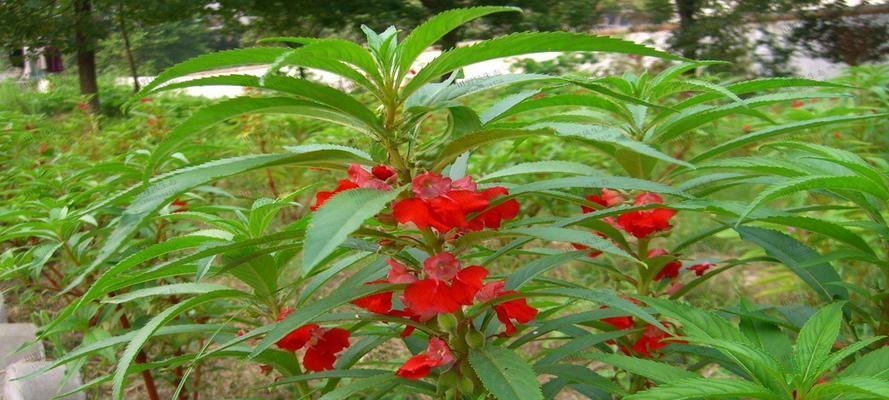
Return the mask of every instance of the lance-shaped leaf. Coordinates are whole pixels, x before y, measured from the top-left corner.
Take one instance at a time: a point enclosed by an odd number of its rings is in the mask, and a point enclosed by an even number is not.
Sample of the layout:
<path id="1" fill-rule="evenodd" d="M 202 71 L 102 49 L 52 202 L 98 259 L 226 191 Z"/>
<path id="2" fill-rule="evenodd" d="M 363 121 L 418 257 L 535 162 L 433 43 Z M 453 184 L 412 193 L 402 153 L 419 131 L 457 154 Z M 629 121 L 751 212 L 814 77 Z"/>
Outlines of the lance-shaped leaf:
<path id="1" fill-rule="evenodd" d="M 121 248 L 124 244 L 148 218 L 181 193 L 193 187 L 221 178 L 257 169 L 283 165 L 299 165 L 308 166 L 329 165 L 343 165 L 349 162 L 371 162 L 368 157 L 364 157 L 361 152 L 344 146 L 322 145 L 308 145 L 289 148 L 290 153 L 245 156 L 216 160 L 170 172 L 152 180 L 149 186 L 140 192 L 122 214 L 115 227 L 93 261 L 68 287 L 75 287 L 92 271 L 104 263 Z"/>
<path id="2" fill-rule="evenodd" d="M 812 265 L 807 261 L 820 256 L 817 252 L 791 237 L 780 232 L 756 227 L 741 226 L 733 228 L 740 234 L 742 239 L 758 245 L 764 249 L 768 255 L 780 261 L 805 282 L 824 300 L 829 301 L 848 299 L 848 290 L 836 284 L 843 281 L 830 263 L 820 263 Z"/>
<path id="3" fill-rule="evenodd" d="M 277 58 L 289 51 L 286 47 L 254 47 L 253 48 L 235 49 L 202 55 L 177 64 L 163 71 L 151 82 L 143 87 L 138 96 L 143 96 L 152 91 L 160 85 L 173 79 L 197 72 L 212 70 L 227 67 L 250 65 L 265 65 L 273 63 Z"/>
<path id="4" fill-rule="evenodd" d="M 471 46 L 455 48 L 442 54 L 424 67 L 403 89 L 403 96 L 408 96 L 425 83 L 465 66 L 488 60 L 519 55 L 545 52 L 598 51 L 649 56 L 678 60 L 682 58 L 641 45 L 613 37 L 577 33 L 559 32 L 527 32 L 517 33 L 483 41 Z"/>
<path id="5" fill-rule="evenodd" d="M 303 265 L 303 275 L 310 275 L 314 268 L 347 239 L 348 235 L 361 227 L 365 220 L 372 217 L 388 206 L 406 186 L 386 192 L 374 189 L 367 189 L 361 188 L 344 191 L 337 194 L 324 203 L 314 214 L 307 230 L 304 248 Z"/>
<path id="6" fill-rule="evenodd" d="M 748 398 L 768 400 L 778 400 L 782 398 L 772 393 L 767 389 L 755 383 L 743 380 L 703 378 L 691 378 L 657 386 L 651 389 L 625 397 L 624 400 L 683 400 L 725 398 Z"/>
<path id="7" fill-rule="evenodd" d="M 399 78 L 403 77 L 420 54 L 448 33 L 468 22 L 486 15 L 501 12 L 521 12 L 521 8 L 511 7 L 486 6 L 448 10 L 431 17 L 423 23 L 412 30 L 399 46 L 400 58 L 398 63 L 399 71 Z"/>
<path id="8" fill-rule="evenodd" d="M 470 349 L 469 356 L 469 361 L 485 388 L 499 400 L 543 400 L 541 389 L 534 371 L 519 355 L 508 349 L 496 346 L 488 346 L 478 349 Z"/>

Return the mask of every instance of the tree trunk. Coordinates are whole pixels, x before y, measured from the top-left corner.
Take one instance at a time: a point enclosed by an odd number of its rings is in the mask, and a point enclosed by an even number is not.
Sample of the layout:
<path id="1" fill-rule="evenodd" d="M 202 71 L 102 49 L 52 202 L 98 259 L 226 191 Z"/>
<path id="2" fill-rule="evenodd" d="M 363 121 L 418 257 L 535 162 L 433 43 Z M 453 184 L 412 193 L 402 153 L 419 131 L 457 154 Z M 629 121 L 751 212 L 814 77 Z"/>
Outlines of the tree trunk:
<path id="1" fill-rule="evenodd" d="M 701 5 L 699 0 L 676 0 L 676 9 L 679 19 L 679 26 L 678 31 L 674 33 L 675 37 L 675 46 L 681 53 L 684 57 L 691 58 L 695 58 L 697 47 L 697 34 L 695 31 L 695 14 Z"/>
<path id="2" fill-rule="evenodd" d="M 91 113 L 95 113 L 99 111 L 99 106 L 98 87 L 96 75 L 95 40 L 88 34 L 89 24 L 93 23 L 92 19 L 91 0 L 74 0 L 75 26 L 75 38 L 77 50 L 77 59 L 79 78 L 80 93 L 85 96 L 89 97 L 87 110 Z"/>
<path id="3" fill-rule="evenodd" d="M 119 21 L 121 33 L 124 43 L 125 53 L 130 69 L 133 80 L 134 93 L 137 93 L 140 89 L 138 78 L 139 77 L 136 64 L 133 55 L 126 24 L 126 20 L 124 2 L 121 0 L 119 12 Z"/>

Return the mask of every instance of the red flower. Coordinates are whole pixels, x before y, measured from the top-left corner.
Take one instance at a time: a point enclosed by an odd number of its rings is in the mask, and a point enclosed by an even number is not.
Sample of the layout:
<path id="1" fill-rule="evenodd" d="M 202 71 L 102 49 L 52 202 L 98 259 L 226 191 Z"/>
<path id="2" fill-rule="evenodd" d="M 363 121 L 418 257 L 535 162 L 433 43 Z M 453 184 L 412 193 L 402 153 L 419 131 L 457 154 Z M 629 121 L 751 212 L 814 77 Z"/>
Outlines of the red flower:
<path id="1" fill-rule="evenodd" d="M 697 277 L 698 276 L 703 276 L 706 271 L 710 268 L 714 266 L 716 264 L 709 262 L 705 262 L 697 264 L 688 267 L 688 270 L 694 271 Z"/>
<path id="2" fill-rule="evenodd" d="M 600 195 L 590 195 L 586 196 L 587 200 L 597 203 L 606 208 L 617 205 L 623 202 L 624 200 L 620 193 L 616 191 L 605 188 L 600 189 Z M 588 213 L 596 210 L 590 208 L 590 207 L 582 206 L 583 213 Z"/>
<path id="3" fill-rule="evenodd" d="M 519 323 L 526 323 L 534 319 L 538 312 L 538 310 L 528 305 L 526 299 L 522 298 L 511 300 L 495 304 L 493 308 L 499 321 L 504 324 L 505 328 L 504 335 L 508 336 L 514 333 L 516 329 L 512 321 L 513 319 Z M 518 293 L 517 291 L 511 290 L 503 290 L 506 281 L 500 281 L 490 282 L 480 289 L 477 295 L 478 300 L 483 302 L 491 300 L 501 296 Z"/>
<path id="4" fill-rule="evenodd" d="M 805 105 L 805 102 L 797 99 L 798 100 L 793 100 L 791 103 L 791 107 L 794 108 L 799 108 Z"/>
<path id="5" fill-rule="evenodd" d="M 371 173 L 377 178 L 383 181 L 385 181 L 396 174 L 396 171 L 390 167 L 383 164 L 378 165 L 373 167 Z"/>
<path id="6" fill-rule="evenodd" d="M 172 212 L 173 213 L 179 213 L 187 211 L 187 202 L 184 201 L 179 198 L 177 198 L 172 202 L 170 204 L 171 206 L 176 207 Z"/>
<path id="7" fill-rule="evenodd" d="M 419 316 L 421 320 L 426 320 L 438 314 L 455 312 L 461 305 L 471 305 L 474 295 L 483 287 L 482 280 L 487 274 L 487 270 L 479 266 L 471 266 L 460 269 L 460 263 L 449 253 L 443 252 L 427 258 L 424 262 L 424 270 L 427 278 L 412 282 L 404 291 L 403 302 L 413 313 Z"/>
<path id="8" fill-rule="evenodd" d="M 426 351 L 410 358 L 397 370 L 396 374 L 402 377 L 413 380 L 419 379 L 426 376 L 432 368 L 447 364 L 453 362 L 454 358 L 445 342 L 437 337 L 430 337 Z"/>
<path id="9" fill-rule="evenodd" d="M 346 190 L 354 189 L 359 187 L 358 185 L 348 180 L 343 179 L 338 181 L 338 185 L 334 190 L 330 191 L 320 191 L 316 193 L 315 200 L 315 204 L 310 207 L 311 210 L 314 211 L 324 204 L 327 200 L 336 194 Z"/>
<path id="10" fill-rule="evenodd" d="M 641 337 L 634 342 L 632 346 L 632 350 L 639 355 L 646 357 L 651 357 L 653 351 L 658 351 L 669 343 L 662 340 L 671 337 L 670 334 L 650 324 L 647 324 L 644 329 Z"/>
<path id="11" fill-rule="evenodd" d="M 351 303 L 368 311 L 379 314 L 387 314 L 391 311 L 392 305 L 392 292 L 381 292 L 362 297 L 351 301 Z M 383 283 L 387 283 L 387 280 L 374 280 L 376 281 L 365 282 L 365 285 Z"/>
<path id="12" fill-rule="evenodd" d="M 515 218 L 519 210 L 519 204 L 515 199 L 510 199 L 487 209 L 479 214 L 469 221 L 469 230 L 474 231 L 479 231 L 485 228 L 499 229 L 502 221 Z M 499 196 L 508 196 L 508 190 L 502 187 L 492 187 L 481 191 L 480 193 L 486 200 L 490 201 Z"/>
<path id="13" fill-rule="evenodd" d="M 628 329 L 632 328 L 634 325 L 632 316 L 626 315 L 628 316 L 620 316 L 603 318 L 599 320 L 613 327 L 617 330 L 621 330 Z M 623 297 L 627 300 L 637 305 L 641 303 L 639 301 L 633 298 L 627 297 Z M 600 309 L 607 309 L 607 306 L 601 306 Z"/>
<path id="14" fill-rule="evenodd" d="M 144 104 L 152 101 L 152 98 L 148 97 L 143 97 L 140 99 L 140 103 Z"/>
<path id="15" fill-rule="evenodd" d="M 653 280 L 658 281 L 667 278 L 673 279 L 677 277 L 682 263 L 674 259 L 665 264 L 655 276 Z M 648 250 L 647 257 L 650 258 L 668 255 L 667 251 L 661 248 L 653 248 Z"/>
<path id="16" fill-rule="evenodd" d="M 638 238 L 643 238 L 655 232 L 667 230 L 671 228 L 669 221 L 675 213 L 675 210 L 664 208 L 655 208 L 644 210 L 627 212 L 618 217 L 617 222 L 619 226 L 629 233 Z M 638 195 L 635 200 L 634 205 L 642 205 L 652 203 L 662 203 L 662 199 L 659 195 L 645 192 Z"/>
<path id="17" fill-rule="evenodd" d="M 399 223 L 414 223 L 420 230 L 430 226 L 441 234 L 456 229 L 475 231 L 487 228 L 498 228 L 502 220 L 514 218 L 518 211 L 518 201 L 508 200 L 488 209 L 491 200 L 500 195 L 508 194 L 507 189 L 500 187 L 494 187 L 479 191 L 469 176 L 455 181 L 437 174 L 428 172 L 416 176 L 412 183 L 412 191 L 415 196 L 395 203 L 393 207 L 393 215 Z M 467 214 L 476 212 L 480 213 L 467 222 Z"/>
<path id="18" fill-rule="evenodd" d="M 275 343 L 279 348 L 289 351 L 296 351 L 307 346 L 303 359 L 303 363 L 306 369 L 315 372 L 334 369 L 333 364 L 336 359 L 336 354 L 349 346 L 349 331 L 339 328 L 322 328 L 316 324 L 306 324 L 294 330 Z M 294 310 L 285 307 L 279 314 L 277 320 L 281 321 Z"/>
<path id="19" fill-rule="evenodd" d="M 350 179 L 345 179 L 339 180 L 336 188 L 331 191 L 320 191 L 316 193 L 315 204 L 310 207 L 313 212 L 320 207 L 330 198 L 340 192 L 357 188 L 370 188 L 385 191 L 391 190 L 390 186 L 384 182 L 390 175 L 385 178 L 380 178 L 391 171 L 393 175 L 395 171 L 384 165 L 379 165 L 373 168 L 377 172 L 371 173 L 366 170 L 358 164 L 353 163 L 346 169 Z"/>

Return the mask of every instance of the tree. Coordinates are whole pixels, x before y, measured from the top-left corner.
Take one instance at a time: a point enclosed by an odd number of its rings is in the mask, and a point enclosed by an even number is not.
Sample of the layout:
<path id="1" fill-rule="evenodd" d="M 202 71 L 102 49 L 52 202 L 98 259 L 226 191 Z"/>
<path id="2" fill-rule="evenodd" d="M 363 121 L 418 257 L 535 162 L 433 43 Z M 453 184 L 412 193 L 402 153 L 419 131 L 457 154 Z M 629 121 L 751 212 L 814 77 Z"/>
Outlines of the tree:
<path id="1" fill-rule="evenodd" d="M 96 54 L 99 49 L 99 43 L 115 29 L 126 31 L 129 23 L 134 21 L 144 24 L 191 18 L 204 10 L 205 3 L 187 0 L 144 1 L 134 0 L 13 0 L 0 2 L 0 43 L 9 50 L 27 46 L 33 48 L 52 46 L 67 54 L 76 54 L 81 95 L 88 97 L 87 111 L 98 112 L 99 106 Z M 137 65 L 131 64 L 131 70 L 135 71 Z"/>
<path id="2" fill-rule="evenodd" d="M 787 37 L 788 41 L 800 48 L 810 56 L 826 59 L 833 62 L 840 62 L 855 66 L 867 62 L 882 61 L 889 53 L 889 26 L 885 22 L 867 15 L 850 15 L 854 9 L 847 6 L 843 0 L 816 10 L 799 9 L 801 23 L 794 28 Z"/>

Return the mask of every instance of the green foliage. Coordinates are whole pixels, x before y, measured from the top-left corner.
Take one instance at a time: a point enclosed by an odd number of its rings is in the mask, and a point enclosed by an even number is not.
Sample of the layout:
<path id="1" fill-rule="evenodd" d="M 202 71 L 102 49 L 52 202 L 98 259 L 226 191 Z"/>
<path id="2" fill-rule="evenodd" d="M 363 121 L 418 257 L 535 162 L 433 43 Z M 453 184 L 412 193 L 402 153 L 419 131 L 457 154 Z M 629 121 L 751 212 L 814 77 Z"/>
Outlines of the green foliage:
<path id="1" fill-rule="evenodd" d="M 367 46 L 340 39 L 272 38 L 296 47 L 259 47 L 210 53 L 169 67 L 127 104 L 130 118 L 101 128 L 89 113 L 66 117 L 77 137 L 54 137 L 38 106 L 4 111 L 12 119 L 3 152 L 28 155 L 10 162 L 2 192 L 11 205 L 0 209 L 5 250 L 0 266 L 24 301 L 50 292 L 65 301 L 50 312 L 33 315 L 41 324 L 40 336 L 59 349 L 54 365 L 89 365 L 95 379 L 81 388 L 121 399 L 141 373 L 173 374 L 176 391 L 200 393 L 193 376 L 209 361 L 267 365 L 277 374 L 264 385 L 292 398 L 410 398 L 418 393 L 435 398 L 551 399 L 570 389 L 593 399 L 761 398 L 770 399 L 885 398 L 886 370 L 879 345 L 888 332 L 885 243 L 889 169 L 877 140 L 886 111 L 864 112 L 850 86 L 795 78 L 758 79 L 726 83 L 691 73 L 720 63 L 690 60 L 618 39 L 579 33 L 531 32 L 504 36 L 447 51 L 422 67 L 415 64 L 419 53 L 465 23 L 514 8 L 484 7 L 447 11 L 402 36 L 395 28 L 377 32 L 365 27 Z M 677 61 L 663 71 L 590 78 L 521 74 L 462 79 L 460 69 L 479 61 L 551 51 L 605 51 Z M 250 94 L 197 109 L 170 91 L 209 84 L 251 88 Z M 350 90 L 287 74 L 295 68 L 319 68 L 352 83 Z M 231 75 L 194 77 L 201 73 L 240 65 L 272 65 L 264 76 Z M 885 107 L 880 90 L 872 90 L 866 107 Z M 836 129 L 856 140 L 834 141 L 823 129 Z M 763 288 L 745 282 L 774 278 Z"/>

